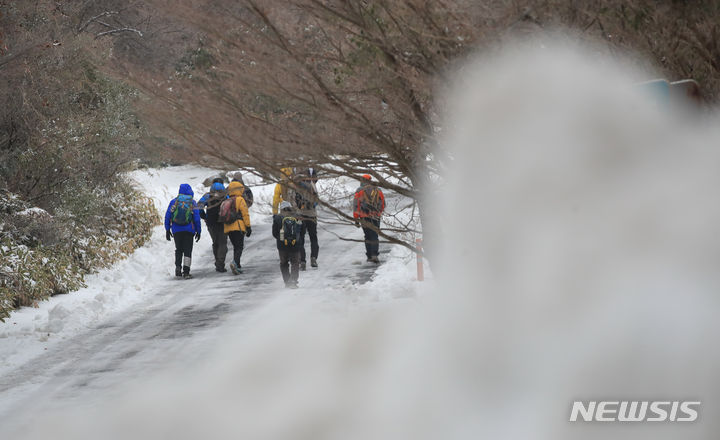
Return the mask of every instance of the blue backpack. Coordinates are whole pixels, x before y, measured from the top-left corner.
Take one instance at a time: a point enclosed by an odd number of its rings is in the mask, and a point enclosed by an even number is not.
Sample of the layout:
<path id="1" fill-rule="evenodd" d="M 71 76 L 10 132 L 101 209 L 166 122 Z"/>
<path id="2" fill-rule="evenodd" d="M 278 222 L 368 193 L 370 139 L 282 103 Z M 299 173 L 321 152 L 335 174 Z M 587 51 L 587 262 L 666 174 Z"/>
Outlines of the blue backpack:
<path id="1" fill-rule="evenodd" d="M 193 196 L 182 194 L 177 197 L 172 209 L 172 223 L 183 226 L 191 223 L 193 212 Z"/>

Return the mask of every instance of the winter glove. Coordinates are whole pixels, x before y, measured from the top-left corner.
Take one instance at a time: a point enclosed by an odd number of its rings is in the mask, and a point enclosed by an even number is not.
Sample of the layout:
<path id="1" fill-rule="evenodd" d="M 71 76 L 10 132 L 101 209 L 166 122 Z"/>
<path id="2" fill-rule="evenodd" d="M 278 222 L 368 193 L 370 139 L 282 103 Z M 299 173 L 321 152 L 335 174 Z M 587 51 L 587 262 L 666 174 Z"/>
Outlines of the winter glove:
<path id="1" fill-rule="evenodd" d="M 199 215 L 201 219 L 207 220 L 207 215 L 205 211 L 206 210 L 199 210 Z"/>
<path id="2" fill-rule="evenodd" d="M 171 239 L 173 236 L 173 235 L 170 230 L 166 230 L 166 237 L 167 241 L 171 241 Z"/>
<path id="3" fill-rule="evenodd" d="M 200 232 L 196 232 L 195 235 L 195 241 L 197 242 L 199 241 L 201 236 Z"/>
<path id="4" fill-rule="evenodd" d="M 252 230 L 250 226 L 249 225 L 246 229 L 246 236 L 249 237 L 250 237 Z"/>
<path id="5" fill-rule="evenodd" d="M 361 226 L 361 224 L 359 220 L 356 220 L 355 222 L 355 226 L 358 228 L 362 227 Z"/>

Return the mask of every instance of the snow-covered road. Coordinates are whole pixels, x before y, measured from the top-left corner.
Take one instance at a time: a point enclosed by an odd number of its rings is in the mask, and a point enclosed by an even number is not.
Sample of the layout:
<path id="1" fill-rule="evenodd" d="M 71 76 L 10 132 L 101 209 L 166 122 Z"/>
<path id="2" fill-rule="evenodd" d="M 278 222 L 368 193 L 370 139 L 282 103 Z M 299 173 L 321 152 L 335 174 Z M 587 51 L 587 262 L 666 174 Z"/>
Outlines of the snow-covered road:
<path id="1" fill-rule="evenodd" d="M 173 245 L 165 240 L 163 227 L 157 227 L 150 242 L 127 261 L 90 279 L 88 288 L 78 293 L 79 297 L 95 295 L 84 301 L 82 307 L 62 306 L 76 294 L 53 298 L 54 306 L 42 304 L 32 329 L 25 318 L 25 333 L 12 327 L 33 309 L 23 310 L 4 324 L 5 333 L 0 335 L 0 347 L 9 347 L 0 363 L 0 418 L 4 432 L 25 432 L 40 412 L 51 413 L 69 408 L 80 410 L 110 401 L 124 392 L 130 383 L 179 366 L 188 367 L 202 363 L 221 341 L 240 328 L 253 332 L 247 321 L 260 309 L 286 297 L 311 298 L 317 303 L 341 308 L 357 300 L 362 286 L 373 278 L 378 266 L 364 261 L 364 247 L 359 243 L 339 240 L 337 236 L 358 235 L 352 228 L 321 221 L 318 231 L 320 246 L 319 268 L 310 268 L 300 273 L 300 290 L 285 290 L 281 277 L 275 241 L 271 234 L 269 214 L 254 214 L 253 235 L 246 239 L 242 259 L 243 273 L 237 276 L 215 272 L 209 236 L 204 234 L 193 250 L 192 280 L 176 279 L 173 274 Z M 132 290 L 128 303 L 100 313 L 83 326 L 68 329 L 72 313 L 77 314 L 100 303 L 112 302 L 106 297 L 127 295 Z M 167 197 L 171 196 L 179 176 L 174 176 L 165 174 Z M 47 323 L 38 324 L 38 319 L 43 313 L 48 315 Z M 384 247 L 381 257 L 389 258 L 389 247 Z M 161 206 L 163 192 L 153 196 Z M 269 189 L 256 188 L 259 198 Z M 229 242 L 228 261 L 232 258 L 232 246 Z M 196 172 L 195 185 L 202 174 L 203 170 Z"/>
<path id="2" fill-rule="evenodd" d="M 129 380 L 169 366 L 194 362 L 205 357 L 207 347 L 213 347 L 212 339 L 223 338 L 223 323 L 230 315 L 237 324 L 239 316 L 250 314 L 279 295 L 303 295 L 314 290 L 343 287 L 348 279 L 361 283 L 369 280 L 375 268 L 368 263 L 359 264 L 362 251 L 356 243 L 341 242 L 322 227 L 318 234 L 322 249 L 321 266 L 301 273 L 301 289 L 294 291 L 285 290 L 281 280 L 274 241 L 268 223 L 256 225 L 253 236 L 248 238 L 242 260 L 244 272 L 239 276 L 215 272 L 209 242 L 204 240 L 197 244 L 194 253 L 193 280 L 179 280 L 164 273 L 165 281 L 146 294 L 150 301 L 138 303 L 129 310 L 67 340 L 62 341 L 35 359 L 0 378 L 0 419 L 21 426 L 30 423 L 40 408 L 56 409 L 77 404 L 92 405 L 99 395 L 104 398 Z M 173 247 L 168 243 L 166 255 L 157 255 L 170 263 Z"/>

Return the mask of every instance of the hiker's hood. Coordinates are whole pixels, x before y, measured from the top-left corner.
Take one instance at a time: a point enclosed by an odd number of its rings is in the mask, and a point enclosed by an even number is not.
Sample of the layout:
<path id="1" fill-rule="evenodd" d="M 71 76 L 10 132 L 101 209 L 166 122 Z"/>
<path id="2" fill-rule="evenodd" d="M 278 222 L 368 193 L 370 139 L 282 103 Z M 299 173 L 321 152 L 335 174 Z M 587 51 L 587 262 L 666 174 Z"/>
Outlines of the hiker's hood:
<path id="1" fill-rule="evenodd" d="M 288 167 L 284 168 L 280 168 L 282 169 L 280 170 L 285 176 L 290 177 L 292 174 L 292 168 Z"/>
<path id="2" fill-rule="evenodd" d="M 180 185 L 178 194 L 182 194 L 187 195 L 194 196 L 194 192 L 189 184 L 184 183 Z"/>
<path id="3" fill-rule="evenodd" d="M 241 196 L 243 195 L 244 187 L 241 183 L 237 181 L 234 181 L 229 184 L 228 188 L 228 194 L 231 196 Z"/>

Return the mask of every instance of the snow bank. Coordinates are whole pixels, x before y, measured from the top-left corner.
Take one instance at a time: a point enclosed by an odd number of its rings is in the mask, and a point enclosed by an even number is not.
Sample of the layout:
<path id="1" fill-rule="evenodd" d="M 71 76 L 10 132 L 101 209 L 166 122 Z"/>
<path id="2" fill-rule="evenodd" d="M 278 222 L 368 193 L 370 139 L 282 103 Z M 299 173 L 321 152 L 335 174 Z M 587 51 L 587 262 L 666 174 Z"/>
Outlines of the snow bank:
<path id="1" fill-rule="evenodd" d="M 164 238 L 164 228 L 160 226 L 155 228 L 152 239 L 143 247 L 137 250 L 127 259 L 110 268 L 86 277 L 87 287 L 66 295 L 55 296 L 39 304 L 37 308 L 23 308 L 13 312 L 6 322 L 0 324 L 0 375 L 39 355 L 57 340 L 71 337 L 100 321 L 124 310 L 129 306 L 145 299 L 143 295 L 165 280 L 164 274 L 170 275 L 168 260 L 157 257 L 161 255 L 170 255 L 171 251 Z M 205 190 L 200 182 L 215 170 L 192 166 L 133 172 L 130 176 L 153 201 L 163 214 L 170 200 L 175 197 L 181 183 L 189 183 L 201 196 Z M 28 214 L 43 213 L 37 208 L 27 209 Z"/>
<path id="2" fill-rule="evenodd" d="M 33 207 L 21 211 L 16 214 L 16 215 L 23 216 L 30 216 L 51 217 L 51 215 L 46 211 L 41 208 L 37 207 Z"/>

